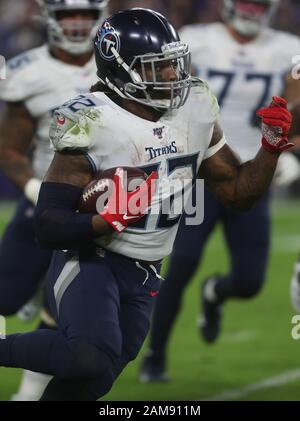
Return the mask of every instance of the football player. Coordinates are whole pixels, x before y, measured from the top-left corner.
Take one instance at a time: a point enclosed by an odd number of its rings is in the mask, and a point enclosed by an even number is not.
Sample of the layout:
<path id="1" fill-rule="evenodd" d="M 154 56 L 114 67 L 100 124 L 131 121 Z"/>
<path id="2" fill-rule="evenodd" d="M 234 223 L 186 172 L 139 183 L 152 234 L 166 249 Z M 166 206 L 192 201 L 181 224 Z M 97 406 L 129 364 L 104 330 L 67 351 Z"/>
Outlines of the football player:
<path id="1" fill-rule="evenodd" d="M 1 241 L 0 254 L 0 315 L 10 315 L 16 313 L 35 293 L 45 275 L 50 263 L 51 251 L 41 250 L 36 243 L 33 224 L 34 207 L 37 201 L 42 179 L 53 157 L 53 152 L 49 143 L 49 127 L 53 111 L 63 102 L 87 90 L 95 80 L 96 67 L 93 55 L 93 41 L 98 25 L 104 18 L 107 0 L 63 0 L 58 2 L 53 0 L 39 0 L 42 13 L 41 19 L 47 24 L 48 34 L 48 44 L 28 51 L 9 61 L 8 65 L 7 80 L 1 82 L 0 100 L 7 102 L 2 116 L 0 128 L 0 168 L 12 182 L 20 188 L 23 193 L 14 217 L 8 226 Z M 50 377 L 34 373 L 26 373 L 18 395 L 13 396 L 15 400 L 38 400 Z M 52 327 L 53 323 L 47 312 L 43 310 L 41 327 Z M 28 155 L 33 148 L 32 160 Z"/>
<path id="2" fill-rule="evenodd" d="M 128 363 L 136 357 L 148 331 L 150 314 L 160 286 L 159 267 L 161 260 L 171 252 L 181 213 L 175 215 L 161 211 L 165 201 L 177 197 L 182 188 L 180 181 L 188 181 L 190 187 L 196 177 L 204 178 L 208 186 L 221 202 L 235 209 L 247 209 L 266 192 L 271 181 L 281 152 L 293 146 L 286 141 L 291 120 L 284 98 L 274 97 L 272 103 L 258 112 L 263 121 L 262 130 L 262 145 L 255 158 L 242 164 L 232 151 L 218 123 L 218 105 L 207 84 L 196 78 L 192 78 L 189 71 L 190 53 L 187 44 L 181 42 L 175 29 L 163 16 L 151 10 L 138 8 L 114 14 L 99 28 L 95 43 L 95 50 L 99 81 L 90 94 L 82 95 L 67 103 L 55 111 L 50 133 L 55 155 L 42 185 L 36 210 L 37 237 L 42 246 L 55 250 L 48 274 L 48 298 L 58 326 L 57 330 L 46 329 L 24 334 L 10 335 L 0 342 L 0 366 L 19 367 L 54 375 L 40 400 L 95 400 L 108 392 L 117 377 Z M 83 187 L 93 179 L 93 172 L 119 166 L 114 177 L 115 183 L 104 209 L 91 214 L 76 212 Z M 123 166 L 140 167 L 150 175 L 146 181 L 130 194 L 123 188 Z M 130 202 L 142 203 L 138 213 L 131 210 Z M 166 189 L 168 183 L 173 189 Z"/>
<path id="3" fill-rule="evenodd" d="M 290 34 L 270 29 L 268 25 L 279 4 L 279 0 L 224 0 L 223 7 L 224 23 L 198 24 L 185 27 L 181 31 L 181 38 L 189 44 L 192 54 L 192 62 L 196 73 L 208 81 L 213 92 L 217 95 L 221 110 L 220 121 L 228 138 L 228 143 L 239 155 L 244 163 L 256 154 L 260 146 L 259 142 L 256 109 L 268 103 L 271 93 L 281 94 L 283 87 L 283 76 L 292 67 L 292 57 L 300 51 L 300 43 L 298 37 Z M 218 274 L 218 264 L 214 272 L 202 283 L 202 314 L 199 318 L 199 328 L 205 341 L 212 344 L 218 338 L 221 326 L 222 306 L 229 298 L 249 299 L 257 295 L 262 288 L 268 262 L 270 229 L 270 193 L 267 191 L 250 211 L 243 214 L 229 209 L 206 188 L 204 201 L 205 205 L 204 222 L 196 227 L 186 226 L 183 218 L 177 237 L 166 279 L 163 284 L 154 314 L 149 347 L 141 368 L 140 377 L 143 382 L 169 380 L 165 371 L 166 357 L 166 347 L 172 327 L 180 310 L 182 296 L 185 288 L 191 279 L 201 259 L 206 242 L 217 224 L 221 221 L 230 257 L 231 267 L 228 274 Z M 279 177 L 281 184 L 299 176 L 299 165 L 294 157 L 288 153 L 283 163 L 288 162 L 287 171 Z M 281 173 L 284 168 L 280 165 Z"/>

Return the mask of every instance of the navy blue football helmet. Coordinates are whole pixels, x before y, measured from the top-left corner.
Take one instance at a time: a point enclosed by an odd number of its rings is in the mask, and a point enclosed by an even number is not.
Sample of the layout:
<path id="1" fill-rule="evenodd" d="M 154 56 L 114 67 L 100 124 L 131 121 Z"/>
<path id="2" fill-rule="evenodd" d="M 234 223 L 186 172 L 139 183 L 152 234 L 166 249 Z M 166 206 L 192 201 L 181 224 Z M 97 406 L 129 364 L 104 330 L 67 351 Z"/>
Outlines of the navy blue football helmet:
<path id="1" fill-rule="evenodd" d="M 107 15 L 106 8 L 109 0 L 36 0 L 42 10 L 42 20 L 47 24 L 49 44 L 56 46 L 75 55 L 79 55 L 93 50 L 93 41 L 99 26 Z M 92 20 L 83 19 L 74 21 L 63 21 L 59 20 L 59 14 L 62 12 L 71 12 L 73 11 L 87 11 L 94 12 L 95 18 Z"/>
<path id="2" fill-rule="evenodd" d="M 101 82 L 123 98 L 130 99 L 157 109 L 175 109 L 183 105 L 187 99 L 192 81 L 190 70 L 190 52 L 188 46 L 180 40 L 177 32 L 164 16 L 152 10 L 140 8 L 136 8 L 119 12 L 106 19 L 98 31 L 95 41 L 95 56 L 98 70 L 97 74 Z M 171 65 L 176 73 L 176 81 L 163 81 L 159 76 L 159 69 L 165 65 Z"/>

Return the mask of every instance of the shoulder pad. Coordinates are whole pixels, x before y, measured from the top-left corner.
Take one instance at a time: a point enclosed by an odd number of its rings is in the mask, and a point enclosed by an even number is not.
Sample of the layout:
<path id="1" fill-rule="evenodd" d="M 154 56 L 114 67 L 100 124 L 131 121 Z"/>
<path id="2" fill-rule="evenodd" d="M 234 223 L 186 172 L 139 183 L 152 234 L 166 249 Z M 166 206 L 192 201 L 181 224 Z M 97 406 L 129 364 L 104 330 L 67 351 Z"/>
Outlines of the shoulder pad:
<path id="1" fill-rule="evenodd" d="M 99 125 L 102 120 L 101 110 L 95 109 L 95 103 L 87 96 L 81 95 L 67 102 L 54 111 L 49 133 L 51 141 L 55 150 L 60 151 L 66 149 L 88 150 L 93 146 L 94 142 L 91 136 L 91 128 L 95 123 Z"/>
<path id="2" fill-rule="evenodd" d="M 35 54 L 31 51 L 29 51 L 18 55 L 12 59 L 8 60 L 7 65 L 8 70 L 12 71 L 19 70 L 25 67 L 33 62 L 36 58 Z"/>
<path id="3" fill-rule="evenodd" d="M 7 69 L 6 80 L 1 82 L 0 97 L 1 100 L 10 102 L 25 101 L 33 95 L 36 95 L 36 88 L 40 83 L 40 79 L 41 75 L 35 63 L 39 58 L 37 52 L 34 50 L 30 50 L 11 59 L 7 63 Z"/>
<path id="4" fill-rule="evenodd" d="M 194 91 L 196 95 L 204 95 L 207 99 L 208 104 L 213 120 L 217 120 L 220 110 L 217 98 L 216 97 L 211 90 L 207 82 L 197 77 L 193 77 L 192 80 L 192 88 Z"/>
<path id="5" fill-rule="evenodd" d="M 206 84 L 207 88 L 208 86 L 207 82 L 206 82 L 198 77 L 192 77 L 192 87 L 202 86 L 203 88 Z"/>
<path id="6" fill-rule="evenodd" d="M 62 111 L 67 115 L 71 117 L 76 119 L 77 117 L 76 116 L 84 114 L 88 111 L 93 107 L 97 105 L 92 99 L 92 95 L 86 94 L 88 95 L 84 95 L 82 94 L 66 102 L 59 107 L 58 110 Z"/>

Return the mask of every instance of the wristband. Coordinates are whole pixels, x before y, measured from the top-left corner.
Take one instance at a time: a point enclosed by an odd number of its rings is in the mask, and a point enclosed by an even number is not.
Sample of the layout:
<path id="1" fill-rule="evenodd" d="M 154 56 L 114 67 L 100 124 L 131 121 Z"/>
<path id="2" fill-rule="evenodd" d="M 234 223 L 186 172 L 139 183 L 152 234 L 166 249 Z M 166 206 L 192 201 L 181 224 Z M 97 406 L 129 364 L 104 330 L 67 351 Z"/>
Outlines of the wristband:
<path id="1" fill-rule="evenodd" d="M 37 178 L 32 177 L 25 185 L 24 190 L 25 197 L 35 205 L 37 204 L 39 193 L 42 182 L 42 181 Z"/>

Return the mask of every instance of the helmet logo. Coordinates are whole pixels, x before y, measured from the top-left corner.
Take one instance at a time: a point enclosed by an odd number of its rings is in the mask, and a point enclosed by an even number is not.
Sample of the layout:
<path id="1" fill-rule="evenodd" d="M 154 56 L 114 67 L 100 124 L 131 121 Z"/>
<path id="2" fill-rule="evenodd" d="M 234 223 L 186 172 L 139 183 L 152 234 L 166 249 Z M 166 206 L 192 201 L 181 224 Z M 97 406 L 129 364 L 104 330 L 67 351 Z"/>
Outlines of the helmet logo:
<path id="1" fill-rule="evenodd" d="M 112 50 L 114 48 L 119 54 L 120 48 L 120 40 L 119 36 L 112 26 L 107 22 L 105 22 L 98 32 L 97 37 L 97 45 L 99 52 L 103 59 L 109 61 L 115 59 L 115 56 Z"/>

